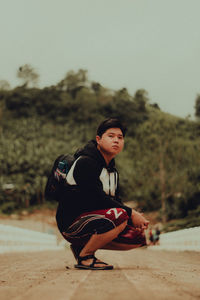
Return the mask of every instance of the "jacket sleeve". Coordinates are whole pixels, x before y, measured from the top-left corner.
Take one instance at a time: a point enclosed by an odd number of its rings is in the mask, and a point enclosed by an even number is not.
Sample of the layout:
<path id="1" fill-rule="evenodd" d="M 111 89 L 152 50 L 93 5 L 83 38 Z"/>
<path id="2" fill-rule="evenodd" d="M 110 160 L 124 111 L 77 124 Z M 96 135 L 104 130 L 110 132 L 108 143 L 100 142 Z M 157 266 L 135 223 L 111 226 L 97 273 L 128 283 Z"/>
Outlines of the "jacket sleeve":
<path id="1" fill-rule="evenodd" d="M 131 208 L 122 204 L 106 194 L 103 190 L 103 186 L 99 178 L 100 172 L 99 168 L 95 160 L 88 157 L 83 157 L 78 160 L 74 169 L 73 176 L 83 196 L 83 200 L 87 208 L 90 208 L 91 210 L 100 209 L 104 209 L 108 208 L 117 207 L 124 208 L 127 212 L 130 217 L 132 213 Z"/>

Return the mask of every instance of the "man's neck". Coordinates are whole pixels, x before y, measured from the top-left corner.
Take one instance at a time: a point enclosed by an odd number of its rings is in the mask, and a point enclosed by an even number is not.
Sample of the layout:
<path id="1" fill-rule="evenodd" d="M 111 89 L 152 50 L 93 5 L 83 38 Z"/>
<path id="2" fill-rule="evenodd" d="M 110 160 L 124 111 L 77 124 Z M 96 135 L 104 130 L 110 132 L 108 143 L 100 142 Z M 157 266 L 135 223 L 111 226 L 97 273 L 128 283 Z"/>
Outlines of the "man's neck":
<path id="1" fill-rule="evenodd" d="M 107 165 L 109 165 L 110 161 L 115 157 L 112 155 L 108 155 L 110 154 L 106 153 L 103 151 L 102 150 L 99 146 L 100 145 L 97 145 L 97 149 L 99 150 L 103 157 Z"/>

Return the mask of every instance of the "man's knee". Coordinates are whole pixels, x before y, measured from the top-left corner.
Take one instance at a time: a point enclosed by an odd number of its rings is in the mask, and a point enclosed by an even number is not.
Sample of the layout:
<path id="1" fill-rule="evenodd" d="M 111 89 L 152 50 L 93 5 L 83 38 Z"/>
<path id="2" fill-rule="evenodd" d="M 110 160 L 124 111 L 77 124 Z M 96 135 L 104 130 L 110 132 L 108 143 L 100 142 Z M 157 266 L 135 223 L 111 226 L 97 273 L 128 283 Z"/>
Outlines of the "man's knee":
<path id="1" fill-rule="evenodd" d="M 130 218 L 129 217 L 125 209 L 121 208 L 110 208 L 106 213 L 106 217 L 112 220 L 117 226 L 126 221 Z"/>

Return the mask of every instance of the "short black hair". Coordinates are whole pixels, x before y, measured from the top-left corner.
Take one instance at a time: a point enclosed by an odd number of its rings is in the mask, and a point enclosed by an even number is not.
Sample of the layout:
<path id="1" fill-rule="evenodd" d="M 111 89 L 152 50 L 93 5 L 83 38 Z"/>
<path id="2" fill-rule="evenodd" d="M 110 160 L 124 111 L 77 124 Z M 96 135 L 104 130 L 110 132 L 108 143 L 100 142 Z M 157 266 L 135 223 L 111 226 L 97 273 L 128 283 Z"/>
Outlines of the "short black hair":
<path id="1" fill-rule="evenodd" d="M 121 122 L 118 118 L 110 118 L 106 119 L 102 122 L 100 124 L 97 129 L 97 135 L 101 137 L 106 131 L 107 130 L 111 128 L 120 128 L 122 132 L 123 136 L 125 136 L 127 130 L 126 128 Z"/>

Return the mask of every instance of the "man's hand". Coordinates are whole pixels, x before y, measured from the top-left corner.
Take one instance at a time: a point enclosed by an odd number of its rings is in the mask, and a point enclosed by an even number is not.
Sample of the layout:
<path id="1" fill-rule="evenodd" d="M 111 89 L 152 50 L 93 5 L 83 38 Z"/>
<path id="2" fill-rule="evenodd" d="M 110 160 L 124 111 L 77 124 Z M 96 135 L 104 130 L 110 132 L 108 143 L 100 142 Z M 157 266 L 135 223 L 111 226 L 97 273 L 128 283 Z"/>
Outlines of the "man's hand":
<path id="1" fill-rule="evenodd" d="M 136 211 L 133 208 L 132 213 L 131 217 L 132 221 L 134 227 L 139 229 L 144 230 L 148 228 L 149 221 L 147 221 L 145 217 L 140 213 Z"/>

